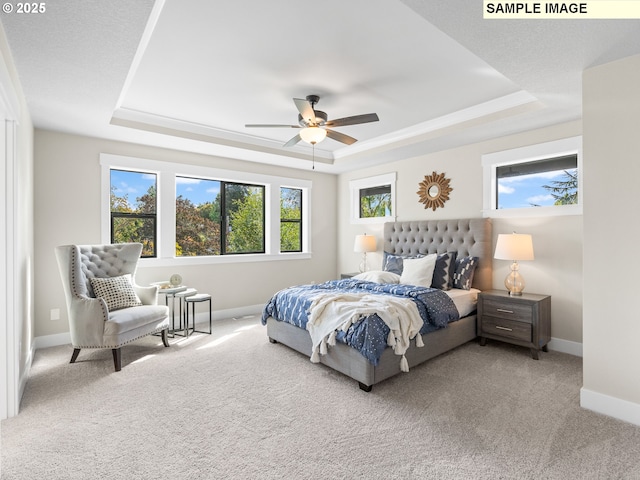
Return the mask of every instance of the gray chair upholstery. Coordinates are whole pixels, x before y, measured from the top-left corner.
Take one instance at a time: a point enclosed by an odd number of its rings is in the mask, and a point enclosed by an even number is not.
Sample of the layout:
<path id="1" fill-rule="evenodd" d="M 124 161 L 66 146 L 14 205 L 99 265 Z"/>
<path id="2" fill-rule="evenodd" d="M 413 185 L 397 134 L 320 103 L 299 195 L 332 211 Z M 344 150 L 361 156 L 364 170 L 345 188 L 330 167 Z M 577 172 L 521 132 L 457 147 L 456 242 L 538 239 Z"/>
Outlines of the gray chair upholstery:
<path id="1" fill-rule="evenodd" d="M 120 347 L 149 334 L 161 332 L 163 344 L 168 347 L 169 310 L 167 306 L 157 304 L 158 286 L 142 287 L 135 284 L 135 273 L 142 249 L 142 245 L 136 243 L 106 245 L 68 245 L 56 247 L 55 252 L 62 279 L 68 311 L 71 339 L 74 350 L 70 364 L 75 362 L 81 349 L 86 348 L 112 348 L 115 370 L 121 370 L 121 358 Z M 89 279 L 96 277 L 101 278 L 131 274 L 133 287 L 142 305 L 109 311 L 104 298 L 96 298 Z"/>

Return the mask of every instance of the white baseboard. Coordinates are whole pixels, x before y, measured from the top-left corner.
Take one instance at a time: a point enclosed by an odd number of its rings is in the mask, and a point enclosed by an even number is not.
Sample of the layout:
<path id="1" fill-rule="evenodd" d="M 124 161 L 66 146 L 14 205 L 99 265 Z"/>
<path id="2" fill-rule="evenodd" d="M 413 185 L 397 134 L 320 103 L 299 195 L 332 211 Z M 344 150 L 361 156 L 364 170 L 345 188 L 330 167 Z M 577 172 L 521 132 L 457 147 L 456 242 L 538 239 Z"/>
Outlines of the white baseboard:
<path id="1" fill-rule="evenodd" d="M 580 407 L 621 420 L 632 424 L 640 426 L 640 405 L 632 402 L 589 390 L 583 387 L 580 389 Z"/>
<path id="2" fill-rule="evenodd" d="M 576 356 L 581 357 L 583 356 L 583 347 L 582 343 L 575 342 L 552 337 L 548 345 L 548 349 L 551 350 Z"/>
<path id="3" fill-rule="evenodd" d="M 56 346 L 63 345 L 71 343 L 70 335 L 69 331 L 64 333 L 35 337 L 34 342 L 34 350 Z"/>
<path id="4" fill-rule="evenodd" d="M 230 309 L 213 311 L 212 317 L 214 321 L 217 320 L 232 318 L 240 318 L 246 316 L 260 315 L 264 306 L 263 304 L 249 306 Z M 33 345 L 34 345 L 33 352 L 39 349 L 63 345 L 71 344 L 70 333 L 66 332 L 64 333 L 35 337 Z M 208 324 L 209 318 L 208 308 L 199 308 L 196 305 L 196 323 L 200 324 L 204 323 Z M 206 307 L 208 307 L 208 303 L 203 303 Z"/>

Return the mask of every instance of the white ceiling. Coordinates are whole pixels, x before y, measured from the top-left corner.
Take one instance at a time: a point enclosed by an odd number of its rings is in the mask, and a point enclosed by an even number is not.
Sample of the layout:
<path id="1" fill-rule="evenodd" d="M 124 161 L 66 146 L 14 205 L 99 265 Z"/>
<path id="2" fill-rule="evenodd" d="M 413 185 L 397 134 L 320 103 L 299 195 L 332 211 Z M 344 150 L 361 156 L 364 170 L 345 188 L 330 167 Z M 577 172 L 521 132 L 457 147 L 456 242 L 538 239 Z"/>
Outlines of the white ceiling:
<path id="1" fill-rule="evenodd" d="M 482 0 L 327 0 L 313 2 L 306 0 L 239 1 L 235 0 L 47 0 L 45 14 L 31 15 L 5 14 L 1 17 L 35 127 L 306 169 L 311 168 L 312 148 L 303 142 L 290 149 L 281 146 L 298 131 L 293 129 L 247 129 L 245 123 L 297 124 L 297 112 L 292 99 L 315 93 L 322 98 L 316 108 L 327 112 L 330 119 L 372 112 L 379 114 L 380 122 L 335 128 L 360 140 L 350 147 L 327 138 L 314 149 L 317 170 L 337 173 L 581 118 L 581 78 L 583 69 L 640 52 L 640 20 L 482 20 Z"/>

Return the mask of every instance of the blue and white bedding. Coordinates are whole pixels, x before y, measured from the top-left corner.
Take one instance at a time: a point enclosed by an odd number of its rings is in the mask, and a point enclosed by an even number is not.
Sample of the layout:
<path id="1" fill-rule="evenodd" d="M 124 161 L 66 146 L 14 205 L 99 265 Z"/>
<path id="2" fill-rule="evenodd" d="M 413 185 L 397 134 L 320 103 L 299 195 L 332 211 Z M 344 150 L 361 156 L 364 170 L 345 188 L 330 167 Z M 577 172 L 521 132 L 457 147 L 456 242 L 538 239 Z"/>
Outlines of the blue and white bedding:
<path id="1" fill-rule="evenodd" d="M 399 284 L 383 284 L 355 279 L 332 280 L 321 284 L 290 287 L 275 294 L 265 306 L 262 315 L 262 323 L 266 324 L 268 316 L 306 330 L 311 313 L 309 308 L 320 298 L 328 294 L 343 294 L 347 296 L 357 294 L 388 296 L 399 299 L 407 299 L 414 303 L 422 322 L 419 333 L 424 334 L 445 327 L 451 322 L 459 319 L 458 310 L 449 296 L 444 291 L 433 288 Z M 378 314 L 370 314 L 359 318 L 355 321 L 348 324 L 344 331 L 339 328 L 334 336 L 335 340 L 346 344 L 356 349 L 376 367 L 388 343 L 390 328 Z"/>

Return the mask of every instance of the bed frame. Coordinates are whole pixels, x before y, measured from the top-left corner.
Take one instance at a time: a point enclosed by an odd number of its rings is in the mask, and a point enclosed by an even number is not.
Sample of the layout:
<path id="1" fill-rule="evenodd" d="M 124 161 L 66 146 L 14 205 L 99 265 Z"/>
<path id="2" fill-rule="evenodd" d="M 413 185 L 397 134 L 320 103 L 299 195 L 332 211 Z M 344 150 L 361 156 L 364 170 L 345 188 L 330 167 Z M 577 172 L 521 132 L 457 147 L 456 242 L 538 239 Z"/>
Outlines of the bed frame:
<path id="1" fill-rule="evenodd" d="M 384 223 L 384 251 L 392 254 L 405 255 L 440 253 L 455 251 L 461 256 L 477 256 L 480 260 L 473 279 L 473 287 L 483 290 L 492 289 L 492 227 L 491 220 L 487 218 L 440 220 Z M 330 347 L 327 354 L 319 356 L 321 363 L 358 381 L 360 388 L 365 391 L 371 391 L 372 386 L 401 372 L 399 359 L 390 347 L 386 349 L 380 359 L 378 366 L 374 366 L 356 350 L 342 343 Z M 432 358 L 476 338 L 476 313 L 452 323 L 446 328 L 423 335 L 424 348 L 416 348 L 414 339 L 405 355 L 411 368 Z M 267 321 L 267 333 L 271 343 L 281 343 L 310 357 L 312 352 L 312 341 L 307 331 L 285 322 L 278 321 L 270 317 Z"/>

